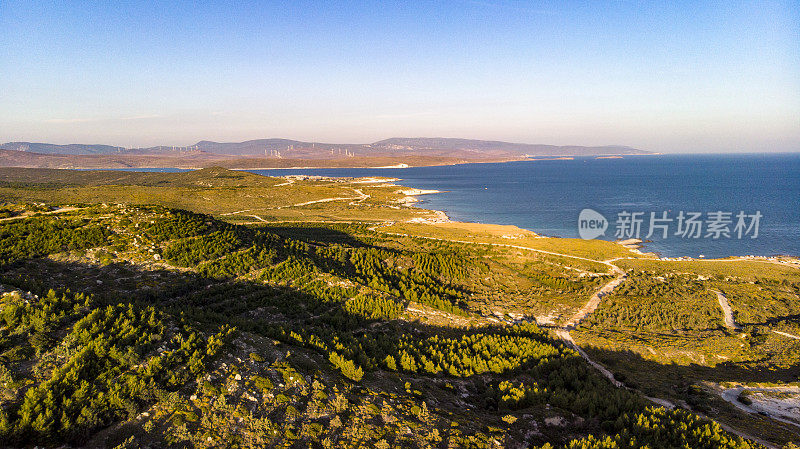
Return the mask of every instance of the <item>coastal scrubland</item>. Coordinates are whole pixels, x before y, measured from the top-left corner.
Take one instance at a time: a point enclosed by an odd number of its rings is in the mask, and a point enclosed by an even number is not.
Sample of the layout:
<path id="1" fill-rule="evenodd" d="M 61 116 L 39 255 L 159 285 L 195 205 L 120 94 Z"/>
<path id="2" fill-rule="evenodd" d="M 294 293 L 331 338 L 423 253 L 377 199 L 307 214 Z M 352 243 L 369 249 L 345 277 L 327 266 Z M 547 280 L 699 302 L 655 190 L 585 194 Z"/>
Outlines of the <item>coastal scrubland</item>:
<path id="1" fill-rule="evenodd" d="M 441 222 L 441 214 L 409 207 L 408 196 L 389 180 L 268 178 L 219 168 L 186 173 L 38 172 L 0 173 L 0 285 L 0 439 L 4 446 L 167 447 L 388 447 L 751 448 L 800 442 L 798 428 L 779 417 L 747 412 L 726 401 L 719 392 L 734 386 L 790 386 L 798 380 L 800 341 L 773 331 L 797 336 L 799 270 L 790 264 L 761 261 L 662 261 L 609 242 L 544 238 L 516 228 Z M 618 278 L 621 283 L 573 328 L 562 328 L 594 293 Z M 716 293 L 728 299 L 737 328 L 726 327 Z M 587 355 L 613 373 L 611 380 L 582 357 Z M 566 329 L 583 351 L 558 335 Z"/>

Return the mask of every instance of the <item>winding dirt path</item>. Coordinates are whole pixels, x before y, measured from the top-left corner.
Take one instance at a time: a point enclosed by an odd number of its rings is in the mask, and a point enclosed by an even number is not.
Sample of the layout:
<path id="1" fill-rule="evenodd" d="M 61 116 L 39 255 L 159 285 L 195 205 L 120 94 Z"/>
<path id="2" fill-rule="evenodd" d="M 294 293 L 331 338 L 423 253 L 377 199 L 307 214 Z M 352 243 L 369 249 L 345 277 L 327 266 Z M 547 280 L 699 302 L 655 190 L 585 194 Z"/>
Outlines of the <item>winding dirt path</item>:
<path id="1" fill-rule="evenodd" d="M 355 193 L 361 194 L 357 197 L 339 197 L 327 198 L 299 203 L 287 206 L 277 207 L 277 209 L 288 207 L 295 207 L 327 202 L 348 200 L 353 201 L 363 201 L 370 196 L 365 194 L 358 189 L 354 189 Z"/>
<path id="2" fill-rule="evenodd" d="M 64 213 L 83 209 L 85 208 L 79 207 L 68 206 L 49 211 L 39 213 L 43 215 L 48 215 Z M 35 213 L 25 213 L 20 215 L 11 217 L 4 218 L 0 219 L 0 222 L 13 221 L 28 218 L 35 216 Z"/>
<path id="3" fill-rule="evenodd" d="M 720 306 L 723 311 L 724 315 L 724 320 L 725 326 L 731 329 L 737 330 L 741 330 L 741 327 L 736 323 L 734 319 L 732 310 L 730 306 L 729 302 L 726 297 L 723 293 L 717 290 L 712 290 L 716 294 Z"/>
<path id="4" fill-rule="evenodd" d="M 389 235 L 424 239 L 474 245 L 485 245 L 499 247 L 504 247 L 525 250 L 562 257 L 592 262 L 602 264 L 609 267 L 611 273 L 619 273 L 623 271 L 609 261 L 605 261 L 555 252 L 524 246 L 500 243 L 482 242 L 469 241 L 454 239 L 449 239 L 411 234 L 390 232 L 379 230 L 379 227 L 392 225 L 395 222 L 388 222 L 368 228 L 369 230 Z"/>
<path id="5" fill-rule="evenodd" d="M 771 419 L 800 428 L 800 423 L 782 417 L 783 410 L 771 408 L 766 406 L 758 407 L 754 407 L 743 403 L 738 400 L 739 395 L 744 391 L 763 392 L 787 392 L 800 393 L 800 387 L 736 387 L 722 390 L 720 394 L 722 398 L 736 407 L 748 413 L 754 414 L 763 412 L 768 414 Z"/>
<path id="6" fill-rule="evenodd" d="M 614 270 L 618 276 L 606 284 L 599 290 L 592 295 L 587 303 L 580 309 L 565 323 L 564 328 L 566 331 L 573 330 L 587 316 L 595 311 L 599 305 L 602 298 L 610 293 L 624 281 L 627 276 L 624 272 L 615 266 L 613 266 Z"/>
<path id="7" fill-rule="evenodd" d="M 555 330 L 555 334 L 575 349 L 582 358 L 586 361 L 617 387 L 622 388 L 627 388 L 622 382 L 618 381 L 608 369 L 591 359 L 585 351 L 575 342 L 569 333 L 584 319 L 591 313 L 595 311 L 599 305 L 602 298 L 610 293 L 626 279 L 626 273 L 617 267 L 612 265 L 612 269 L 618 274 L 615 278 L 601 287 L 598 291 L 593 294 L 585 305 L 580 309 L 560 328 Z M 655 398 L 648 398 L 655 402 L 673 409 L 675 405 L 667 401 Z"/>
<path id="8" fill-rule="evenodd" d="M 787 333 L 780 331 L 774 330 L 771 332 L 790 338 L 800 340 L 800 336 L 795 335 Z"/>
<path id="9" fill-rule="evenodd" d="M 569 344 L 572 348 L 576 350 L 580 356 L 596 369 L 605 377 L 611 381 L 616 387 L 623 388 L 625 387 L 623 383 L 617 380 L 609 370 L 598 363 L 591 360 L 584 350 L 580 348 L 570 335 L 569 331 L 564 328 L 555 330 L 555 334 L 560 338 Z M 669 408 L 675 407 L 673 406 Z"/>
<path id="10" fill-rule="evenodd" d="M 314 204 L 338 201 L 350 201 L 349 205 L 356 205 L 371 197 L 367 194 L 366 194 L 360 189 L 352 189 L 359 196 L 353 197 L 336 197 L 326 198 L 288 205 L 254 209 L 247 209 L 219 214 L 222 216 L 229 216 L 243 214 L 246 212 L 261 211 L 278 210 L 287 208 L 304 206 Z M 270 222 L 256 215 L 250 214 L 245 215 L 251 217 L 263 222 L 269 223 Z"/>

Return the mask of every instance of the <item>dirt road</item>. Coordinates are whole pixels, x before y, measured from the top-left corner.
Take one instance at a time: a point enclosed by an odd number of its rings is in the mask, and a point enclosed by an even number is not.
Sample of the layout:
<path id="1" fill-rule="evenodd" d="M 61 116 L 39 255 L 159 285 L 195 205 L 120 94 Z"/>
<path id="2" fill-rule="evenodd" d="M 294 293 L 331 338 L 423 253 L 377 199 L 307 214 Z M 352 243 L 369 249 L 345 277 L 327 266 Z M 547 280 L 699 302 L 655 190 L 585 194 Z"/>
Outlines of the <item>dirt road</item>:
<path id="1" fill-rule="evenodd" d="M 741 327 L 736 323 L 734 319 L 732 310 L 728 301 L 724 294 L 718 290 L 714 290 L 715 294 L 716 293 L 719 304 L 723 311 L 724 315 L 724 322 L 726 327 L 737 330 L 741 330 Z"/>
<path id="2" fill-rule="evenodd" d="M 586 304 L 574 315 L 565 323 L 564 328 L 567 330 L 572 330 L 584 319 L 591 313 L 595 311 L 599 305 L 602 298 L 610 293 L 625 280 L 626 274 L 614 266 L 617 272 L 617 277 L 606 284 L 592 296 Z"/>
<path id="3" fill-rule="evenodd" d="M 736 407 L 748 413 L 764 413 L 774 420 L 787 424 L 800 427 L 800 414 L 797 410 L 793 413 L 785 408 L 777 407 L 768 403 L 761 403 L 748 405 L 741 402 L 737 399 L 743 391 L 762 392 L 796 393 L 800 396 L 800 387 L 736 387 L 722 390 L 720 394 L 722 398 Z M 787 415 L 789 415 L 799 421 L 786 419 Z"/>
<path id="4" fill-rule="evenodd" d="M 800 336 L 795 335 L 779 331 L 775 330 L 772 331 L 772 332 L 789 338 L 796 339 L 800 340 Z"/>

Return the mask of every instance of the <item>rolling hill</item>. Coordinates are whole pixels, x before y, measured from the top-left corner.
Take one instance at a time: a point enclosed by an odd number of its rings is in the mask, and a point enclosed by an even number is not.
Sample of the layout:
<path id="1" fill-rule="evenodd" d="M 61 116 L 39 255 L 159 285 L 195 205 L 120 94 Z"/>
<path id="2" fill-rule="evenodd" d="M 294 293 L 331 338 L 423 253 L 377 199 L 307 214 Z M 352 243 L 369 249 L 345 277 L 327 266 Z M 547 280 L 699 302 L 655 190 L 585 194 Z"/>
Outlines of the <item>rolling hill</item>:
<path id="1" fill-rule="evenodd" d="M 559 146 L 448 138 L 392 138 L 368 144 L 345 144 L 310 142 L 276 138 L 233 142 L 216 142 L 204 140 L 185 147 L 157 146 L 146 148 L 124 148 L 115 146 L 94 144 L 72 144 L 60 145 L 47 143 L 9 142 L 0 145 L 0 167 L 107 169 L 154 167 L 197 168 L 215 166 L 234 168 L 345 167 L 376 167 L 403 164 L 410 166 L 425 166 L 477 162 L 502 162 L 534 157 L 633 155 L 652 154 L 646 151 L 624 146 Z"/>
<path id="2" fill-rule="evenodd" d="M 560 146 L 452 138 L 414 138 L 396 137 L 368 144 L 325 143 L 276 138 L 251 140 L 240 142 L 216 142 L 204 140 L 185 146 L 156 146 L 145 148 L 124 148 L 117 146 L 94 144 L 68 144 L 64 145 L 28 142 L 8 142 L 0 145 L 0 149 L 50 155 L 182 155 L 199 153 L 229 156 L 276 156 L 279 151 L 283 157 L 295 157 L 335 159 L 341 156 L 359 155 L 372 156 L 407 154 L 432 156 L 485 157 L 533 155 L 538 156 L 587 156 L 617 154 L 648 154 L 648 152 L 625 146 Z"/>

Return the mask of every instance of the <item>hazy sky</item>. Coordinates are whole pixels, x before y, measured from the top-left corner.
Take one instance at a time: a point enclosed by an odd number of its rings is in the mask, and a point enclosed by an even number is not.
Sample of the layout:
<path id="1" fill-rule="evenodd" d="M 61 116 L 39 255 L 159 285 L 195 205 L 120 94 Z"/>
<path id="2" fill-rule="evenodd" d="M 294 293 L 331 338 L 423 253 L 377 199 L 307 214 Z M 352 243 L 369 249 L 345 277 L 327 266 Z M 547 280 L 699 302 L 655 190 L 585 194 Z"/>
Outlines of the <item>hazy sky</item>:
<path id="1" fill-rule="evenodd" d="M 235 141 L 268 137 L 340 142 L 368 142 L 394 136 L 445 136 L 556 144 L 623 144 L 656 151 L 800 151 L 800 2 L 651 2 L 627 1 L 545 2 L 485 0 L 410 2 L 391 7 L 383 2 L 229 2 L 198 5 L 193 2 L 129 2 L 79 1 L 30 3 L 0 0 L 0 141 L 26 140 L 59 143 L 104 143 L 127 146 L 188 145 L 200 140 Z"/>

